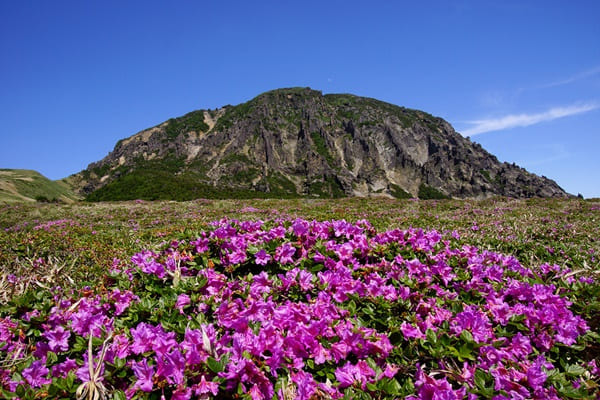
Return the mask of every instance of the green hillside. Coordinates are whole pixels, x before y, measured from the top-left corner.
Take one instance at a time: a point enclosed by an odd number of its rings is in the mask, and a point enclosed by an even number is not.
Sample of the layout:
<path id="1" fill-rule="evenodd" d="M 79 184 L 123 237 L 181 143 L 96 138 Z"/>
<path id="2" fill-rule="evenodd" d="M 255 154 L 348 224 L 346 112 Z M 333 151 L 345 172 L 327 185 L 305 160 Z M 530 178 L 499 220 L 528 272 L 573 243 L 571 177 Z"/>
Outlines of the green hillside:
<path id="1" fill-rule="evenodd" d="M 61 181 L 53 181 L 32 170 L 10 169 L 0 169 L 0 202 L 10 202 L 49 201 L 70 202 L 78 200 L 81 197 L 74 193 L 66 183 Z"/>

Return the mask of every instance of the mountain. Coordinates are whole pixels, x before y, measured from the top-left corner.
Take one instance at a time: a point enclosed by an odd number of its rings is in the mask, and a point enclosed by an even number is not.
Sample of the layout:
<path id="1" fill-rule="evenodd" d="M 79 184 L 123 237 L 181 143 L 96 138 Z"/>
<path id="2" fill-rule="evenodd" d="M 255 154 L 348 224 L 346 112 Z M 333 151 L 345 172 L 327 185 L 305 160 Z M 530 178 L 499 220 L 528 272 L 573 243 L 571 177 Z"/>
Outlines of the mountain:
<path id="1" fill-rule="evenodd" d="M 81 197 L 72 191 L 67 183 L 60 181 L 52 181 L 34 170 L 10 169 L 0 169 L 0 202 L 42 201 L 47 202 L 51 201 L 70 202 L 81 199 Z"/>
<path id="2" fill-rule="evenodd" d="M 182 200 L 205 197 L 318 197 L 377 196 L 435 198 L 485 198 L 498 195 L 514 197 L 564 197 L 569 196 L 554 181 L 532 174 L 513 164 L 502 163 L 480 146 L 455 132 L 448 122 L 421 111 L 408 109 L 373 99 L 346 94 L 326 94 L 307 88 L 290 88 L 266 92 L 247 102 L 236 106 L 225 106 L 219 109 L 194 111 L 119 141 L 112 152 L 103 159 L 89 165 L 87 169 L 67 179 L 87 200 L 164 199 Z"/>

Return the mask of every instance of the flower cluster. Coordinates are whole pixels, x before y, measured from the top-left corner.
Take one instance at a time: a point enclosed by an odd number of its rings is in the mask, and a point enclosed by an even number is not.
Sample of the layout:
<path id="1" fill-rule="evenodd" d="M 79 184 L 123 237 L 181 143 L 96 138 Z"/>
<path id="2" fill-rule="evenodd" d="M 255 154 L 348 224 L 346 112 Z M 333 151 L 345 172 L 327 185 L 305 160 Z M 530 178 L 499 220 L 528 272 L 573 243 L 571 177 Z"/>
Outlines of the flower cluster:
<path id="1" fill-rule="evenodd" d="M 128 400 L 159 395 L 175 399 L 207 398 L 234 395 L 251 399 L 300 399 L 356 397 L 367 398 L 460 399 L 466 398 L 537 399 L 592 396 L 599 380 L 597 364 L 574 353 L 589 330 L 588 323 L 572 311 L 568 288 L 581 282 L 550 283 L 551 279 L 566 272 L 559 266 L 544 265 L 529 270 L 515 258 L 467 246 L 456 246 L 456 238 L 445 239 L 439 232 L 414 229 L 377 233 L 368 222 L 279 220 L 269 222 L 225 220 L 215 222 L 191 240 L 174 241 L 161 251 L 143 251 L 131 257 L 131 264 L 112 274 L 103 288 L 82 290 L 74 297 L 58 291 L 36 309 L 19 308 L 15 314 L 0 318 L 0 384 L 5 394 L 33 399 L 40 390 L 63 397 L 74 393 L 77 387 L 117 393 Z"/>

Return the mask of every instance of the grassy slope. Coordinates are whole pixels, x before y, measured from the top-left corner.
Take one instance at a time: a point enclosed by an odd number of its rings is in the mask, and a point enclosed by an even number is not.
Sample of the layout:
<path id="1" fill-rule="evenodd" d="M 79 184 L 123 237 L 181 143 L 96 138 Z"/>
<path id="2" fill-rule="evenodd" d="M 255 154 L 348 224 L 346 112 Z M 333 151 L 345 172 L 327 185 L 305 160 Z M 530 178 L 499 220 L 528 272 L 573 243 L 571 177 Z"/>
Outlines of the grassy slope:
<path id="1" fill-rule="evenodd" d="M 103 275 L 115 257 L 126 261 L 136 252 L 144 248 L 153 249 L 174 239 L 193 238 L 212 221 L 227 218 L 261 220 L 302 217 L 311 220 L 345 219 L 349 221 L 367 219 L 379 230 L 397 228 L 420 227 L 424 229 L 436 229 L 442 232 L 457 231 L 463 243 L 516 256 L 525 266 L 546 263 L 565 265 L 576 271 L 582 270 L 592 272 L 600 278 L 600 200 L 522 200 L 500 199 L 480 201 L 462 201 L 454 200 L 428 201 L 354 198 L 331 200 L 298 199 L 284 200 L 202 200 L 187 202 L 144 202 L 51 204 L 29 203 L 0 205 L 0 265 L 3 273 L 20 273 L 28 261 L 40 258 L 61 266 L 60 284 L 70 286 L 65 277 L 72 277 L 77 286 L 84 284 L 95 285 L 102 281 Z M 41 276 L 51 279 L 46 270 L 37 269 Z"/>
<path id="2" fill-rule="evenodd" d="M 52 181 L 35 171 L 30 170 L 12 169 L 0 169 L 0 202 L 11 202 L 34 201 L 39 197 L 43 197 L 49 200 L 54 199 L 65 202 L 70 202 L 79 198 L 69 187 L 66 183 L 59 181 Z"/>

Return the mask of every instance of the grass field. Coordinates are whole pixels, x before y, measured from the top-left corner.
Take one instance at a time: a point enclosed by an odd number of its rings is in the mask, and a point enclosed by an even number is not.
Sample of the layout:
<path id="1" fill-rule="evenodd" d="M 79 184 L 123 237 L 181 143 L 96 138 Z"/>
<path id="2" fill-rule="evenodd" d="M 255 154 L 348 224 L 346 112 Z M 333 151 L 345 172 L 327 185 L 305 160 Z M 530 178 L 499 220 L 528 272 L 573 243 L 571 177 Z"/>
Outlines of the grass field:
<path id="1" fill-rule="evenodd" d="M 59 181 L 52 181 L 37 172 L 32 170 L 14 169 L 0 169 L 0 203 L 14 203 L 39 201 L 46 202 L 73 202 L 81 198 L 73 192 L 65 182 Z"/>
<path id="2" fill-rule="evenodd" d="M 217 398 L 405 398 L 435 398 L 432 393 L 446 393 L 447 398 L 595 398 L 598 394 L 599 372 L 594 360 L 600 357 L 600 200 L 517 200 L 500 198 L 486 201 L 357 199 L 315 200 L 201 200 L 189 202 L 148 202 L 48 204 L 11 202 L 0 206 L 0 322 L 0 378 L 4 396 L 68 398 L 95 391 L 117 398 L 200 398 L 218 393 Z M 306 354 L 295 359 L 288 353 L 275 369 L 273 352 L 248 348 L 238 355 L 231 345 L 242 339 L 219 324 L 219 301 L 228 302 L 223 292 L 216 299 L 191 284 L 211 286 L 206 270 L 213 270 L 240 292 L 229 299 L 241 298 L 246 306 L 264 295 L 252 294 L 252 286 L 259 275 L 272 285 L 263 289 L 281 307 L 292 303 L 313 306 L 312 297 L 331 291 L 337 315 L 355 323 L 350 331 L 363 333 L 367 345 L 380 350 L 370 352 L 348 351 L 348 357 Z M 119 335 L 135 344 L 135 333 L 145 324 L 161 324 L 182 347 L 178 356 L 189 356 L 187 329 L 196 329 L 201 339 L 214 341 L 201 366 L 182 363 L 182 378 L 174 381 L 166 376 L 161 353 L 154 348 L 127 354 L 128 364 L 103 360 L 101 353 Z M 407 271 L 380 284 L 393 291 L 410 290 L 416 297 L 401 298 L 361 293 L 342 295 L 320 281 L 330 266 L 319 255 L 348 264 L 341 249 L 356 245 L 357 230 L 364 231 L 367 248 L 350 247 L 354 269 L 347 278 L 366 288 L 398 265 L 406 265 Z M 552 297 L 551 308 L 566 307 L 556 316 L 582 318 L 571 340 L 564 339 L 548 320 L 532 327 L 532 313 L 499 323 L 493 310 L 484 307 L 494 293 L 512 308 L 536 307 Z M 67 310 L 96 297 L 104 311 L 112 332 L 93 329 L 78 331 Z M 334 225 L 310 225 L 310 230 L 325 229 L 332 236 L 308 240 L 299 218 L 309 221 L 369 221 L 371 229 L 360 222 L 345 235 L 334 233 Z M 500 280 L 485 278 L 485 285 L 476 290 L 461 286 L 476 279 L 472 264 L 480 257 L 481 268 L 503 267 L 507 271 Z M 282 226 L 286 233 L 273 242 L 263 239 L 245 245 L 239 260 L 229 244 L 256 232 L 268 236 Z M 527 336 L 526 352 L 491 361 L 486 354 Z M 311 276 L 301 291 L 284 286 L 293 265 Z M 508 294 L 517 283 L 546 290 L 544 299 Z M 449 313 L 450 320 L 425 326 L 423 307 Z M 131 294 L 123 314 L 105 311 L 116 302 L 114 292 Z M 452 268 L 453 272 L 436 278 L 437 271 L 418 274 L 410 266 L 416 261 L 429 268 Z M 399 228 L 404 232 L 399 243 L 377 242 L 380 234 Z M 455 326 L 468 313 L 482 318 L 484 328 Z M 260 335 L 267 322 L 251 318 L 245 335 Z M 319 349 L 331 353 L 342 333 L 327 338 L 325 331 Z M 50 340 L 59 328 L 70 334 L 59 346 Z M 88 371 L 88 346 L 102 369 Z M 209 305 L 194 309 L 189 319 L 177 310 L 192 311 L 189 300 Z M 495 254 L 515 257 L 523 269 L 520 277 L 509 260 Z M 71 361 L 75 364 L 63 374 L 48 371 Z M 211 243 L 203 251 L 191 244 L 202 237 Z M 144 365 L 151 378 L 142 380 L 142 356 L 154 361 Z M 425 232 L 424 246 L 411 241 L 420 229 Z M 243 362 L 254 374 L 233 371 Z M 245 221 L 264 221 L 260 228 L 249 228 Z M 70 304 L 53 318 L 62 300 Z M 213 319 L 195 318 L 200 309 Z M 542 340 L 543 335 L 555 337 L 550 345 Z M 258 254 L 270 259 L 261 267 Z M 163 264 L 167 275 L 152 268 Z M 223 228 L 223 238 L 210 234 Z M 282 340 L 292 340 L 290 327 Z M 283 253 L 292 250 L 289 261 Z M 303 385 L 311 389 L 302 395 Z M 341 326 L 339 319 L 330 326 Z"/>
<path id="3" fill-rule="evenodd" d="M 29 260 L 42 259 L 63 267 L 61 274 L 83 284 L 95 285 L 115 258 L 126 260 L 142 249 L 159 247 L 163 243 L 173 239 L 190 238 L 207 227 L 209 222 L 224 218 L 246 220 L 270 220 L 280 218 L 300 218 L 322 220 L 345 219 L 349 222 L 367 218 L 377 230 L 414 227 L 443 232 L 455 230 L 460 233 L 462 243 L 516 256 L 523 264 L 557 263 L 576 270 L 600 271 L 598 256 L 600 249 L 600 201 L 562 200 L 518 200 L 502 199 L 482 201 L 451 200 L 435 201 L 373 199 L 297 200 L 201 200 L 190 202 L 155 202 L 77 203 L 62 205 L 21 203 L 0 205 L 0 264 L 4 269 L 16 268 Z M 43 278 L 47 271 L 40 271 Z"/>

